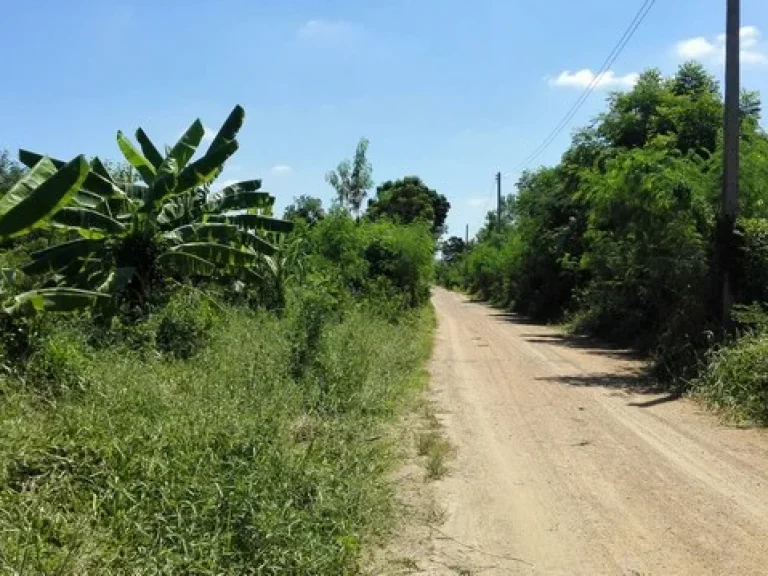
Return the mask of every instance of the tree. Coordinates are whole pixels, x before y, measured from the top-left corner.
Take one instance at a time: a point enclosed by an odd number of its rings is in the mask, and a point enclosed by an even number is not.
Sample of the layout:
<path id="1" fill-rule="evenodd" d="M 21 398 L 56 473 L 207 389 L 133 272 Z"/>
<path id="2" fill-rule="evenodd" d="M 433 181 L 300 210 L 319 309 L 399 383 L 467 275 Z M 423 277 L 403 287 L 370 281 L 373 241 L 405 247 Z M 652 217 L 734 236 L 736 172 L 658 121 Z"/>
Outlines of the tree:
<path id="1" fill-rule="evenodd" d="M 425 185 L 419 177 L 409 176 L 396 181 L 388 181 L 377 188 L 376 197 L 369 202 L 368 217 L 372 220 L 384 218 L 403 224 L 409 224 L 419 221 L 425 221 L 429 223 L 433 234 L 439 237 L 444 231 L 445 221 L 450 208 L 450 204 L 446 197 Z"/>
<path id="2" fill-rule="evenodd" d="M 457 236 L 452 236 L 442 243 L 440 248 L 443 262 L 450 264 L 456 262 L 467 249 L 467 245 L 463 239 Z"/>
<path id="3" fill-rule="evenodd" d="M 338 200 L 341 206 L 351 209 L 358 218 L 361 207 L 367 195 L 369 189 L 373 187 L 372 172 L 372 166 L 367 157 L 367 151 L 369 143 L 368 139 L 362 138 L 358 144 L 353 161 L 345 160 L 341 162 L 335 170 L 327 173 L 326 180 L 336 191 Z"/>
<path id="4" fill-rule="evenodd" d="M 14 161 L 11 158 L 7 150 L 2 150 L 0 153 L 0 196 L 7 192 L 22 176 L 24 173 L 24 168 Z"/>
<path id="5" fill-rule="evenodd" d="M 293 221 L 300 220 L 305 222 L 311 226 L 317 223 L 325 217 L 325 211 L 322 205 L 322 200 L 308 195 L 302 195 L 295 198 L 293 203 L 286 207 L 283 216 L 283 220 Z"/>

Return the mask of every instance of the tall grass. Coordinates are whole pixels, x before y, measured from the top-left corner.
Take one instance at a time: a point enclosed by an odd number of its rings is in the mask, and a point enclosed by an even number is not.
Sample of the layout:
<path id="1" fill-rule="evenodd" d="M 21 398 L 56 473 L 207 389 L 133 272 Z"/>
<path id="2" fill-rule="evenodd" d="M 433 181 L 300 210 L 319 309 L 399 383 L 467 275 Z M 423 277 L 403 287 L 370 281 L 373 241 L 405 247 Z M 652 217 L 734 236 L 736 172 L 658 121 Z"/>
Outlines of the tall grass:
<path id="1" fill-rule="evenodd" d="M 368 311 L 353 309 L 323 328 L 311 366 L 297 379 L 291 372 L 292 349 L 290 320 L 227 308 L 214 324 L 208 342 L 190 360 L 135 352 L 118 345 L 94 349 L 73 328 L 61 328 L 51 336 L 52 356 L 66 366 L 51 368 L 54 378 L 60 371 L 78 385 L 59 387 L 55 394 L 13 376 L 0 377 L 0 572 L 24 574 L 354 574 L 361 544 L 387 524 L 392 499 L 386 477 L 395 453 L 382 438 L 381 427 L 396 414 L 406 398 L 423 383 L 422 365 L 429 353 L 432 324 L 431 310 L 419 310 L 395 325 Z"/>

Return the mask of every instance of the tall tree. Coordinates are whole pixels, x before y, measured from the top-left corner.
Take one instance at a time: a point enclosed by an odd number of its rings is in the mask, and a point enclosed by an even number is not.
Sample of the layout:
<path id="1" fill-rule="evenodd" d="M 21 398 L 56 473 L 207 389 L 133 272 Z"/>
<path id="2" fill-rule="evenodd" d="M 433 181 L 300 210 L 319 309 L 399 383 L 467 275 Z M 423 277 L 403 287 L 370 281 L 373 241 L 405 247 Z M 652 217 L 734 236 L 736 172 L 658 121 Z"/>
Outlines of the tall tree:
<path id="1" fill-rule="evenodd" d="M 450 208 L 450 204 L 446 197 L 429 188 L 419 177 L 409 176 L 396 181 L 388 181 L 377 188 L 376 197 L 369 202 L 368 217 L 373 220 L 385 218 L 404 224 L 409 224 L 418 221 L 425 221 L 430 223 L 432 231 L 437 237 L 445 231 L 445 221 Z"/>
<path id="2" fill-rule="evenodd" d="M 302 195 L 293 199 L 295 201 L 285 209 L 283 219 L 291 221 L 302 220 L 311 226 L 322 220 L 325 216 L 325 211 L 322 205 L 322 200 L 308 195 Z"/>
<path id="3" fill-rule="evenodd" d="M 361 207 L 368 193 L 369 189 L 373 187 L 372 172 L 372 166 L 367 157 L 369 142 L 366 138 L 362 138 L 358 143 L 353 161 L 346 159 L 341 162 L 336 169 L 327 173 L 326 180 L 336 190 L 338 202 L 343 206 L 350 209 L 359 217 Z"/>

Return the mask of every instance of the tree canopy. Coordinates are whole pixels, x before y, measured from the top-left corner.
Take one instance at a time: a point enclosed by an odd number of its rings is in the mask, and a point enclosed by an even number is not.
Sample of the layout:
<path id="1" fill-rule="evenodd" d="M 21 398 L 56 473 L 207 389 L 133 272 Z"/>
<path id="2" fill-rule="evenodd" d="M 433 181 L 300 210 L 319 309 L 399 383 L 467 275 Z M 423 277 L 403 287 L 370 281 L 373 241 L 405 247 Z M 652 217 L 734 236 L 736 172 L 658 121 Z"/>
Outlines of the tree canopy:
<path id="1" fill-rule="evenodd" d="M 409 176 L 399 180 L 385 182 L 377 188 L 376 197 L 369 201 L 367 217 L 373 220 L 384 218 L 403 224 L 409 224 L 420 221 L 428 222 L 434 235 L 440 236 L 444 231 L 445 221 L 451 205 L 445 196 L 430 188 L 418 177 Z"/>

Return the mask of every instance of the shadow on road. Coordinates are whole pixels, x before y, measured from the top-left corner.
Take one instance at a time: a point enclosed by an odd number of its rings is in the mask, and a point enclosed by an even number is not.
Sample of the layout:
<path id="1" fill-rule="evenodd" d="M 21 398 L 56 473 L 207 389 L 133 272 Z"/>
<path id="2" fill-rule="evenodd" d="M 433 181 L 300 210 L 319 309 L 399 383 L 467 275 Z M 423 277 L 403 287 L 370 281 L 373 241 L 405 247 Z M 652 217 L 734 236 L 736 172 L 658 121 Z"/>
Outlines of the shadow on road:
<path id="1" fill-rule="evenodd" d="M 536 381 L 551 382 L 572 386 L 587 387 L 601 387 L 630 393 L 656 396 L 648 400 L 628 402 L 627 406 L 644 409 L 679 400 L 683 395 L 679 392 L 672 392 L 662 386 L 652 377 L 645 372 L 635 374 L 621 375 L 591 374 L 572 376 L 537 377 Z"/>

